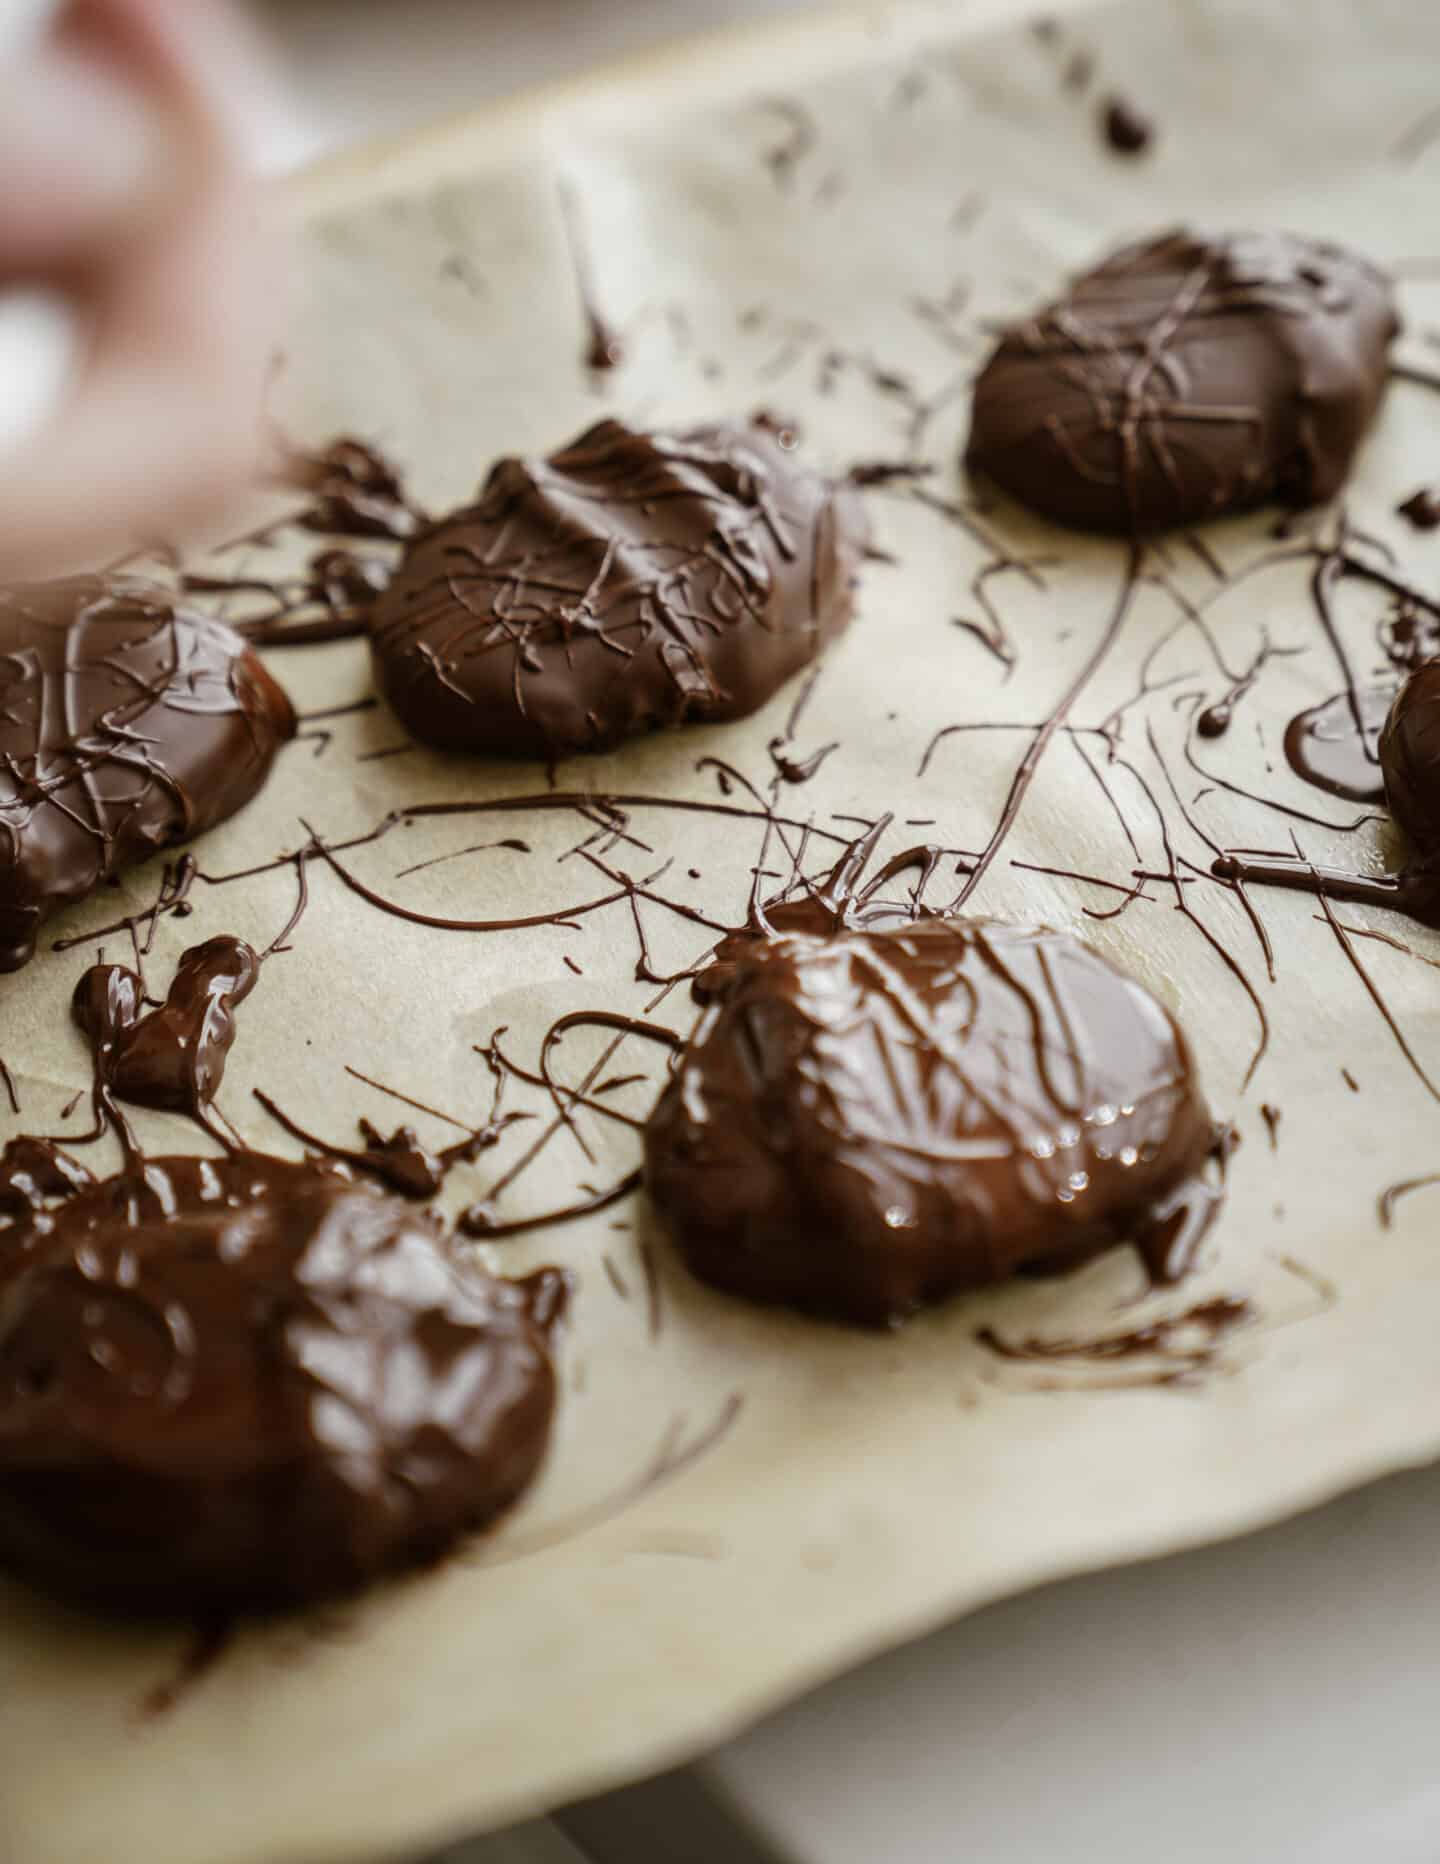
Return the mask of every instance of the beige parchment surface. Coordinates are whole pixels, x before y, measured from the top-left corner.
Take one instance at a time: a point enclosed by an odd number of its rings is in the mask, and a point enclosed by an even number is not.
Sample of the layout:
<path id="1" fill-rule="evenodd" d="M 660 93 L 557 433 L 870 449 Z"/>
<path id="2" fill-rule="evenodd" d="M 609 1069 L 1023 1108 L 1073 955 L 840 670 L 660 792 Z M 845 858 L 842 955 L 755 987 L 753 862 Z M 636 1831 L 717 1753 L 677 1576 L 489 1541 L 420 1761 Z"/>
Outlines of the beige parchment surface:
<path id="1" fill-rule="evenodd" d="M 1188 903 L 1254 981 L 1272 1026 L 1269 1048 L 1242 1094 L 1259 1027 L 1253 1005 L 1166 884 L 1104 922 L 1121 895 L 1037 866 L 1110 879 L 1166 864 L 1161 823 L 1134 774 L 1112 766 L 1113 810 L 1074 739 L 1057 735 L 975 908 L 1072 926 L 1147 980 L 1191 1029 L 1214 1104 L 1244 1135 L 1203 1273 L 1170 1297 L 1147 1297 L 1123 1252 L 1074 1277 L 961 1301 L 878 1338 L 755 1312 L 693 1286 L 671 1261 L 641 1198 L 494 1249 L 510 1268 L 560 1260 L 579 1277 L 559 1433 L 543 1481 L 501 1531 L 446 1567 L 317 1620 L 252 1629 L 169 1717 L 143 1724 L 136 1706 L 182 1659 L 185 1635 L 103 1625 L 0 1586 L 0 1854 L 7 1864 L 353 1864 L 512 1817 L 680 1759 L 866 1653 L 1038 1580 L 1236 1533 L 1440 1450 L 1440 1259 L 1425 1190 L 1378 1224 L 1380 1188 L 1440 1167 L 1440 1110 L 1417 1070 L 1440 1077 L 1439 937 L 1353 908 L 1342 918 L 1410 945 L 1354 944 L 1413 1047 L 1412 1067 L 1309 899 L 1255 894 L 1278 957 L 1274 982 L 1234 897 L 1197 879 Z M 311 442 L 346 428 L 381 441 L 434 505 L 466 496 L 497 452 L 551 447 L 609 408 L 659 423 L 770 408 L 800 422 L 807 455 L 828 467 L 924 454 L 940 498 L 968 496 L 955 462 L 987 322 L 1029 305 L 1119 239 L 1175 222 L 1291 227 L 1352 242 L 1403 273 L 1404 357 L 1423 366 L 1440 322 L 1440 146 L 1427 145 L 1440 14 L 1406 0 L 1173 0 L 1063 13 L 1060 42 L 1037 40 L 1004 5 L 904 6 L 708 45 L 460 124 L 315 176 L 299 192 L 306 286 L 279 398 L 289 428 Z M 852 817 L 896 813 L 888 844 L 981 848 L 1030 735 L 1090 653 L 1115 600 L 1124 555 L 1114 544 L 1062 536 L 998 501 L 983 520 L 1003 548 L 1040 564 L 983 582 L 1015 647 L 1012 676 L 967 629 L 991 546 L 897 488 L 870 495 L 878 544 L 853 631 L 829 657 L 793 738 L 796 755 L 839 741 L 810 784 L 779 787 L 778 813 L 817 825 L 805 861 L 817 873 Z M 249 1094 L 257 1083 L 330 1138 L 407 1111 L 344 1071 L 352 1067 L 466 1121 L 485 1115 L 491 1031 L 525 1064 L 558 1013 L 647 1006 L 627 902 L 553 928 L 460 936 L 382 917 L 312 861 L 310 911 L 247 1005 L 221 1104 L 253 1142 L 291 1151 Z M 1220 843 L 1286 847 L 1292 827 L 1313 858 L 1379 865 L 1390 852 L 1382 829 L 1326 830 L 1213 789 L 1182 761 L 1191 695 L 1225 687 L 1192 611 L 1239 670 L 1267 637 L 1281 648 L 1208 767 L 1337 825 L 1360 813 L 1297 784 L 1279 753 L 1284 721 L 1341 684 L 1308 598 L 1308 562 L 1253 566 L 1275 547 L 1264 517 L 1209 527 L 1223 577 L 1180 541 L 1158 553 L 1114 652 L 1076 702 L 1070 722 L 1092 728 L 1123 703 L 1119 753 L 1151 784 L 1179 859 L 1209 861 L 1164 782 L 1162 759 L 1196 823 Z M 287 751 L 264 798 L 202 845 L 207 874 L 234 872 L 320 836 L 338 841 L 406 802 L 544 794 L 544 772 L 448 762 L 411 748 L 382 708 L 339 718 Z M 369 884 L 421 910 L 479 918 L 588 902 L 610 885 L 576 848 L 596 824 L 540 807 L 411 825 L 345 857 Z M 1259 1316 L 1204 1377 L 1180 1389 L 998 1362 L 974 1340 L 985 1323 L 1009 1335 L 1092 1336 L 1221 1292 L 1250 1299 Z M 735 922 L 763 841 L 754 801 L 732 780 L 733 818 L 642 805 L 595 854 L 712 917 Z M 767 794 L 794 687 L 751 722 L 664 737 L 558 771 L 560 787 L 724 801 L 709 755 Z M 88 1073 L 64 1009 L 89 948 L 50 954 L 3 987 L 0 1040 L 32 1130 L 52 1127 Z M 1434 589 L 1440 552 L 1391 516 L 1397 500 L 1440 473 L 1433 395 L 1397 382 L 1347 497 L 1351 516 Z M 582 1114 L 502 1195 L 506 1213 L 543 1212 L 635 1163 L 635 1132 Z M 268 940 L 295 897 L 291 869 L 197 892 L 193 917 L 161 924 L 149 964 L 158 985 L 185 944 L 222 930 Z M 627 364 L 597 390 L 589 383 L 556 179 L 574 184 L 605 313 L 626 332 Z M 302 709 L 334 707 L 371 690 L 363 647 L 273 654 Z M 1158 118 L 1158 146 L 1129 163 L 1102 148 L 1095 98 L 1114 87 Z M 710 935 L 654 899 L 639 906 L 657 971 L 691 963 Z M 604 1064 L 620 1108 L 643 1112 L 664 1058 L 632 1040 Z M 451 1207 L 484 1191 L 548 1126 L 539 1116 L 451 1182 Z M 1376 592 L 1344 590 L 1340 625 L 1361 669 L 1375 661 Z M 56 927 L 77 934 L 154 897 L 154 869 Z M 605 1039 L 582 1031 L 558 1050 L 561 1077 L 578 1081 Z M 1077 51 L 1098 73 L 1083 96 L 1062 82 Z M 190 1147 L 186 1128 L 152 1119 L 150 1144 Z M 677 988 L 652 1013 L 683 1029 L 691 1011 Z M 1281 1110 L 1275 1151 L 1259 1104 Z"/>

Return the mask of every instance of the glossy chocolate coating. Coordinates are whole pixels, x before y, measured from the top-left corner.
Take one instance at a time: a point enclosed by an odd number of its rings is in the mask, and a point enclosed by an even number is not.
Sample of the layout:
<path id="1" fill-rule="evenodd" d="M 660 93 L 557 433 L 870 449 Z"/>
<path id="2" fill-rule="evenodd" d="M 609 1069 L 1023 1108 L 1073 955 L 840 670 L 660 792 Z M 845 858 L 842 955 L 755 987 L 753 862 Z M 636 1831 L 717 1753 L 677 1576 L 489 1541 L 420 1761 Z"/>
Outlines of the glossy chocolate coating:
<path id="1" fill-rule="evenodd" d="M 260 960 L 248 943 L 223 934 L 183 953 L 164 1005 L 145 1010 L 143 986 L 137 973 L 121 965 L 97 964 L 83 973 L 72 998 L 72 1015 L 90 1043 L 102 1086 L 119 1098 L 140 1105 L 199 1116 L 207 1109 L 218 1091 L 236 1031 L 233 1009 L 249 995 L 259 976 Z"/>
<path id="2" fill-rule="evenodd" d="M 415 540 L 372 617 L 372 646 L 378 683 L 412 736 L 443 749 L 532 759 L 602 749 L 661 726 L 739 717 L 755 710 L 848 624 L 866 529 L 856 492 L 799 467 L 765 429 L 715 426 L 679 435 L 652 435 L 607 419 L 547 459 L 504 459 L 493 469 L 478 503 L 434 524 Z"/>
<path id="3" fill-rule="evenodd" d="M 931 919 L 894 929 L 843 930 L 831 937 L 781 936 L 740 956 L 726 991 L 702 1018 L 646 1128 L 646 1181 L 688 1264 L 704 1280 L 761 1301 L 778 1302 L 872 1324 L 890 1322 L 957 1289 L 976 1287 L 1028 1270 L 1060 1271 L 1128 1239 L 1168 1276 L 1199 1236 L 1191 1211 L 1214 1200 L 1198 1177 L 1216 1138 L 1184 1037 L 1168 1013 L 1141 987 L 1068 935 L 983 921 Z"/>
<path id="4" fill-rule="evenodd" d="M 1394 699 L 1378 742 L 1386 798 L 1391 812 L 1418 856 L 1431 862 L 1440 851 L 1440 662 L 1430 661 L 1411 674 Z"/>
<path id="5" fill-rule="evenodd" d="M 0 590 L 0 908 L 0 970 L 15 970 L 31 958 L 41 926 L 56 911 L 91 894 L 104 880 L 162 847 L 185 841 L 238 811 L 264 784 L 277 751 L 296 729 L 290 701 L 242 639 L 222 624 L 177 608 L 167 592 L 134 579 L 79 578 Z"/>
<path id="6" fill-rule="evenodd" d="M 90 1172 L 49 1140 L 21 1134 L 8 1140 L 0 1157 L 0 1227 L 43 1212 L 49 1200 L 65 1198 L 94 1183 Z"/>
<path id="7" fill-rule="evenodd" d="M 1273 500 L 1300 507 L 1332 497 L 1344 482 L 1385 385 L 1388 346 L 1399 329 L 1390 282 L 1365 260 L 1336 246 L 1283 234 L 1244 234 L 1211 239 L 1179 230 L 1121 250 L 1075 281 L 1064 299 L 1006 331 L 976 382 L 967 462 L 1033 509 L 1066 525 L 1115 532 L 1142 531 L 1205 519 Z"/>
<path id="8" fill-rule="evenodd" d="M 720 940 L 710 959 L 691 981 L 691 993 L 696 1003 L 707 1004 L 724 995 L 745 963 L 768 934 L 759 928 L 747 926 L 726 933 Z M 844 923 L 828 901 L 818 896 L 803 895 L 798 898 L 766 906 L 765 917 L 770 935 L 784 936 L 791 934 L 824 937 L 834 933 Z"/>
<path id="9" fill-rule="evenodd" d="M 546 1447 L 556 1387 L 545 1336 L 561 1281 L 550 1270 L 524 1284 L 500 1281 L 456 1256 L 432 1219 L 333 1166 L 239 1154 L 217 1159 L 161 1158 L 75 1194 L 52 1211 L 0 1231 L 0 1561 L 43 1588 L 123 1610 L 171 1614 L 279 1607 L 343 1594 L 379 1576 L 429 1560 L 510 1505 L 532 1479 Z"/>

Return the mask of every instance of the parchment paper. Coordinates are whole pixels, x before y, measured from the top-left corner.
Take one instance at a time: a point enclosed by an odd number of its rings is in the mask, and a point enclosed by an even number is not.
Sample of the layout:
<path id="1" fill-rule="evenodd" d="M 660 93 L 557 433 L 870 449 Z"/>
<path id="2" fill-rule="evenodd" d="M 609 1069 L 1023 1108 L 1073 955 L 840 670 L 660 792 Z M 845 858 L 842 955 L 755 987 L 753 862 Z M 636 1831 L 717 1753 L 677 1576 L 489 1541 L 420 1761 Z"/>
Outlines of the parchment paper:
<path id="1" fill-rule="evenodd" d="M 680 1759 L 867 1652 L 1040 1579 L 1236 1533 L 1440 1449 L 1439 1267 L 1426 1191 L 1378 1225 L 1379 1189 L 1440 1166 L 1436 1105 L 1417 1070 L 1440 1076 L 1434 934 L 1350 908 L 1344 922 L 1397 935 L 1417 953 L 1354 940 L 1414 1050 L 1412 1067 L 1309 898 L 1254 894 L 1278 956 L 1274 983 L 1234 897 L 1197 879 L 1186 898 L 1254 981 L 1273 1035 L 1247 1092 L 1256 1010 L 1166 884 L 1106 921 L 1119 893 L 1034 871 L 1057 866 L 1126 885 L 1135 867 L 1166 870 L 1160 824 L 1132 777 L 1111 773 L 1139 858 L 1072 740 L 1059 734 L 974 908 L 1074 927 L 1148 981 L 1192 1031 L 1214 1104 L 1244 1135 L 1204 1274 L 1167 1298 L 1148 1298 L 1123 1251 L 1070 1278 L 954 1302 L 895 1336 L 870 1336 L 749 1310 L 689 1283 L 638 1199 L 494 1249 L 509 1268 L 560 1260 L 580 1277 L 558 1440 L 542 1483 L 501 1531 L 443 1569 L 321 1619 L 251 1630 L 167 1717 L 141 1724 L 136 1705 L 181 1662 L 186 1637 L 107 1626 L 0 1587 L 0 1851 L 9 1864 L 352 1864 L 513 1816 Z M 315 177 L 300 194 L 307 291 L 280 391 L 283 417 L 307 441 L 359 429 L 409 465 L 419 497 L 438 505 L 468 494 L 495 453 L 552 446 L 607 409 L 664 422 L 770 407 L 800 421 L 807 455 L 831 467 L 924 453 L 937 497 L 964 496 L 955 460 L 986 322 L 1031 304 L 1120 238 L 1177 222 L 1291 227 L 1348 241 L 1405 272 L 1406 358 L 1423 363 L 1440 319 L 1440 284 L 1423 276 L 1440 198 L 1440 147 L 1425 144 L 1440 38 L 1433 6 L 1180 0 L 1064 15 L 1057 45 L 996 6 L 896 8 L 705 47 L 450 128 Z M 1056 533 L 997 501 L 985 521 L 1006 549 L 1044 563 L 985 582 L 1017 653 L 1012 676 L 958 620 L 982 620 L 972 582 L 994 551 L 900 487 L 871 494 L 878 542 L 898 560 L 868 569 L 858 622 L 827 662 L 794 734 L 796 754 L 840 742 L 808 786 L 780 786 L 779 812 L 836 834 L 893 809 L 891 840 L 980 848 L 1030 735 L 1009 728 L 929 740 L 955 722 L 1037 723 L 1089 655 L 1117 594 L 1121 549 Z M 484 1117 L 491 1031 L 525 1064 L 562 1010 L 646 1006 L 628 904 L 538 932 L 460 937 L 383 918 L 312 862 L 310 911 L 247 1005 L 221 1104 L 254 1142 L 292 1151 L 249 1096 L 256 1083 L 331 1139 L 407 1110 L 343 1072 L 347 1065 L 466 1121 Z M 1209 863 L 1165 786 L 1147 726 L 1196 821 L 1220 843 L 1286 847 L 1292 826 L 1313 858 L 1379 864 L 1393 851 L 1375 826 L 1345 837 L 1212 791 L 1181 760 L 1188 695 L 1225 685 L 1177 590 L 1242 669 L 1263 640 L 1300 651 L 1270 664 L 1209 766 L 1335 823 L 1360 813 L 1295 783 L 1278 750 L 1284 721 L 1342 684 L 1293 561 L 1228 585 L 1177 541 L 1071 716 L 1086 727 L 1151 683 L 1122 719 L 1121 751 L 1155 788 L 1178 857 Z M 263 798 L 202 846 L 208 874 L 247 868 L 318 834 L 340 840 L 406 801 L 544 792 L 544 773 L 387 752 L 403 734 L 374 709 L 290 748 Z M 344 857 L 372 884 L 422 909 L 479 917 L 591 899 L 608 884 L 573 848 L 594 825 L 540 811 L 412 826 Z M 1093 1336 L 1223 1291 L 1259 1310 L 1207 1374 L 1173 1389 L 1076 1368 L 1001 1365 L 974 1334 Z M 624 841 L 590 849 L 664 893 L 734 923 L 762 844 L 756 821 L 635 808 Z M 726 758 L 764 791 L 797 687 L 747 723 L 652 740 L 558 772 L 560 786 L 720 799 L 704 755 Z M 64 1010 L 87 948 L 5 979 L 2 1053 L 18 1079 L 28 1130 L 52 1126 L 88 1073 Z M 1350 514 L 1434 588 L 1440 552 L 1390 515 L 1440 464 L 1430 391 L 1396 383 L 1348 496 Z M 631 1129 L 579 1115 L 593 1159 L 562 1129 L 501 1201 L 507 1214 L 544 1210 L 622 1174 L 638 1156 Z M 222 929 L 268 940 L 295 896 L 286 870 L 197 894 L 193 918 L 162 923 L 148 964 L 160 984 L 183 945 Z M 627 365 L 595 391 L 581 368 L 582 330 L 555 182 L 573 181 L 605 314 L 626 330 Z M 302 709 L 335 706 L 370 691 L 365 651 L 355 644 L 272 656 Z M 1096 98 L 1114 87 L 1159 121 L 1155 150 L 1128 162 L 1101 146 Z M 691 962 L 710 935 L 650 901 L 641 906 L 657 971 Z M 1271 547 L 1266 515 L 1206 532 L 1227 577 Z M 451 1206 L 483 1192 L 543 1127 L 536 1119 L 451 1182 Z M 662 1058 L 632 1041 L 605 1067 L 648 1077 L 613 1093 L 643 1112 Z M 1346 589 L 1341 626 L 1368 669 L 1379 601 Z M 577 1081 L 603 1039 L 583 1032 L 561 1046 L 563 1078 Z M 399 869 L 508 835 L 532 850 L 486 849 L 398 879 Z M 115 916 L 108 896 L 56 927 L 73 934 Z M 935 411 L 917 440 L 899 373 Z M 1097 67 L 1083 96 L 1063 84 L 1076 51 Z M 188 1130 L 156 1118 L 149 1142 L 190 1147 Z M 677 989 L 652 1013 L 682 1028 L 691 1012 Z M 132 907 L 154 897 L 154 868 L 117 896 Z M 1275 1151 L 1259 1104 L 1281 1110 Z"/>

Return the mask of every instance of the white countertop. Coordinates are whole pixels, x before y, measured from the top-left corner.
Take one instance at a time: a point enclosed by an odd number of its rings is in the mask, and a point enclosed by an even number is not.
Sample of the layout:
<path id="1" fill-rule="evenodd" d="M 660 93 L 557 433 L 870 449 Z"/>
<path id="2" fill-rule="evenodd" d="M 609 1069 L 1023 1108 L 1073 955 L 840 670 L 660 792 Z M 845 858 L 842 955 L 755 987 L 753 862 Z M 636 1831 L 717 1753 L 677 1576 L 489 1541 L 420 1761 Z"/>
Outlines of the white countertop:
<path id="1" fill-rule="evenodd" d="M 1066 1864 L 1432 1864 L 1440 1854 L 1440 1765 L 1433 1735 L 1440 1717 L 1439 1470 L 1386 1479 L 1270 1531 L 1175 1558 L 1068 1581 L 1007 1601 L 867 1666 L 788 1709 L 680 1777 L 577 1810 L 572 1826 L 594 1864 Z M 735 1837 L 690 1841 L 718 1815 Z"/>
<path id="2" fill-rule="evenodd" d="M 1393 1478 L 1265 1534 L 1162 1562 L 1072 1581 L 999 1605 L 827 1687 L 686 1772 L 564 1815 L 563 1831 L 547 1821 L 448 1852 L 443 1864 L 961 1864 L 1193 1864 L 1222 1857 L 1230 1864 L 1432 1864 L 1440 1855 L 1440 1577 L 1440 1469 Z M 737 20 L 799 10 L 799 0 L 260 0 L 294 70 L 299 119 L 275 126 L 267 157 L 278 167 L 678 36 Z"/>

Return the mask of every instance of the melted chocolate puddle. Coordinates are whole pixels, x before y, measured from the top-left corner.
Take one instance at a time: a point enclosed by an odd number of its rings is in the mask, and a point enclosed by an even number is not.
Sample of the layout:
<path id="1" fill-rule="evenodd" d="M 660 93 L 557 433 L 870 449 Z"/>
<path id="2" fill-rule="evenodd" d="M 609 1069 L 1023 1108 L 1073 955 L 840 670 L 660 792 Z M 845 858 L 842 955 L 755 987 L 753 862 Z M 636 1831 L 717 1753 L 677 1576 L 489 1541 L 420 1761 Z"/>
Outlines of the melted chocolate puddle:
<path id="1" fill-rule="evenodd" d="M 1373 805 L 1384 801 L 1385 787 L 1376 745 L 1398 687 L 1393 683 L 1359 687 L 1354 697 L 1346 691 L 1298 714 L 1288 725 L 1284 739 L 1285 754 L 1292 770 L 1303 780 L 1336 797 Z"/>

